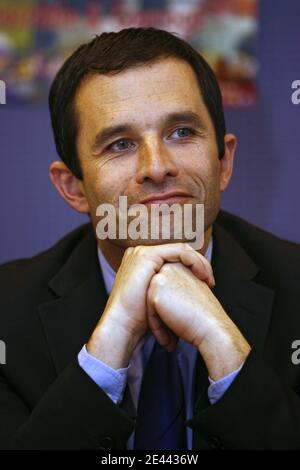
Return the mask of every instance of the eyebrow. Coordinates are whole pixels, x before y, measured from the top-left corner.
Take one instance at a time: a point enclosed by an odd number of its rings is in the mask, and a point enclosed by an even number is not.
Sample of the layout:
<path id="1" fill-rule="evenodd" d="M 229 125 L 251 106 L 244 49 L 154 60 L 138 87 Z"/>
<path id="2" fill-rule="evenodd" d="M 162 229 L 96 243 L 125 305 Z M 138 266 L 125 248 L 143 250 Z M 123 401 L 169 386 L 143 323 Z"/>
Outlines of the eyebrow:
<path id="1" fill-rule="evenodd" d="M 103 145 L 108 141 L 121 134 L 125 134 L 130 132 L 134 129 L 131 125 L 124 123 L 119 125 L 111 126 L 107 127 L 101 130 L 96 136 L 93 144 L 93 148 L 97 148 Z M 187 123 L 191 124 L 198 128 L 205 129 L 205 127 L 199 116 L 195 113 L 191 111 L 184 112 L 177 112 L 171 113 L 162 119 L 162 123 L 164 127 L 174 124 L 178 122 Z"/>

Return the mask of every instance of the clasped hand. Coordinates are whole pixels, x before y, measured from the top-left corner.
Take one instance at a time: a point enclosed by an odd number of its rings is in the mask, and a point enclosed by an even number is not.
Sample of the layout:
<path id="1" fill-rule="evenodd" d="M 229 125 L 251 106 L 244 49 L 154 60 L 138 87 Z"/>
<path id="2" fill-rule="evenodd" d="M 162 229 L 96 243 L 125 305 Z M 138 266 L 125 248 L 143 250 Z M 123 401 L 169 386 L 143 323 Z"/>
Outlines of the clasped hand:
<path id="1" fill-rule="evenodd" d="M 148 246 L 140 246 L 126 249 L 119 269 L 116 275 L 114 286 L 103 314 L 87 346 L 89 352 L 113 367 L 123 367 L 127 364 L 136 345 L 150 329 L 160 344 L 170 351 L 176 348 L 177 339 L 180 338 L 195 346 L 203 357 L 211 377 L 216 380 L 237 368 L 244 361 L 250 350 L 249 344 L 227 314 L 211 289 L 215 284 L 212 268 L 208 261 L 186 243 L 173 243 L 164 245 Z"/>

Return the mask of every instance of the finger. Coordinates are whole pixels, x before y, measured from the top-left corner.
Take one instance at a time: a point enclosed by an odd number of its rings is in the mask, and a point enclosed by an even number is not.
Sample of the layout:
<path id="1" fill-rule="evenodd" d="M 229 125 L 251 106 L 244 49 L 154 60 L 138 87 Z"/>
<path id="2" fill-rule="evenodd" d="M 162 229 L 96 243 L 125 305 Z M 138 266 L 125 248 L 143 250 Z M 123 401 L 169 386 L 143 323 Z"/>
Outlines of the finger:
<path id="1" fill-rule="evenodd" d="M 188 251 L 191 251 L 196 254 L 196 255 L 202 262 L 206 268 L 209 272 L 212 277 L 214 278 L 213 272 L 211 264 L 205 257 L 205 256 L 195 250 L 187 243 L 185 243 L 187 252 Z"/>
<path id="2" fill-rule="evenodd" d="M 155 263 L 155 272 L 159 272 L 162 266 L 166 262 L 177 262 L 179 261 L 186 265 L 187 262 L 197 277 L 198 277 L 204 268 L 208 271 L 209 275 L 207 278 L 209 284 L 214 285 L 215 283 L 212 269 L 210 264 L 206 259 L 206 258 L 197 252 L 187 243 L 170 243 L 170 244 L 151 246 L 146 246 L 140 245 L 134 248 L 125 250 L 130 257 L 140 256 Z M 203 279 L 203 274 L 201 274 L 201 279 Z"/>
<path id="3" fill-rule="evenodd" d="M 205 282 L 211 287 L 215 286 L 215 281 L 211 265 L 205 258 L 205 257 L 201 255 L 191 248 L 190 250 L 188 249 L 181 254 L 180 259 L 185 266 L 190 268 L 196 277 Z"/>
<path id="4" fill-rule="evenodd" d="M 147 297 L 147 317 L 149 328 L 153 334 L 157 342 L 162 346 L 169 352 L 176 350 L 178 338 L 176 336 L 162 321 L 151 304 Z"/>

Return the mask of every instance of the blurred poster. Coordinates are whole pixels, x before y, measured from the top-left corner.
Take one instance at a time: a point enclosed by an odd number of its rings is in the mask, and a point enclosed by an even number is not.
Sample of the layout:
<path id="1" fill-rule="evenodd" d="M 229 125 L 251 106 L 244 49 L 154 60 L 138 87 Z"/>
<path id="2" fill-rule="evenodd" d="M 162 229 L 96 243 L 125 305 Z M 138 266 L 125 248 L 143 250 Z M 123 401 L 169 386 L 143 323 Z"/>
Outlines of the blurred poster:
<path id="1" fill-rule="evenodd" d="M 96 34 L 106 31 L 117 31 L 125 27 L 138 26 L 153 26 L 177 33 L 201 52 L 217 74 L 222 90 L 225 106 L 244 106 L 256 103 L 255 78 L 258 67 L 256 55 L 256 44 L 258 25 L 258 0 L 78 0 L 0 0 L 0 79 L 5 82 L 7 91 L 7 104 L 16 103 L 46 104 L 50 84 L 59 67 L 78 45 L 89 40 Z"/>

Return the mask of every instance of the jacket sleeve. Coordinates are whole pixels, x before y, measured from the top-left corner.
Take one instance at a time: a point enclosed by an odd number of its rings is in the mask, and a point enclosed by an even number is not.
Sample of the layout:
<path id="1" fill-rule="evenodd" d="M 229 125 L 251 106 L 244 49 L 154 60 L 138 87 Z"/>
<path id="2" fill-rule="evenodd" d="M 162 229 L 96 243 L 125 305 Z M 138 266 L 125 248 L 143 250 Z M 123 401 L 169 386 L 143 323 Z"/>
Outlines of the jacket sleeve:
<path id="1" fill-rule="evenodd" d="M 0 374 L 0 449 L 114 449 L 120 449 L 125 448 L 126 443 L 134 427 L 134 423 L 122 409 L 113 403 L 110 399 L 79 366 L 78 361 L 73 361 L 57 378 L 32 411 L 12 389 L 5 379 Z"/>
<path id="2" fill-rule="evenodd" d="M 204 448 L 237 449 L 300 449 L 300 397 L 289 385 L 285 383 L 261 356 L 252 350 L 239 374 L 221 399 L 214 406 L 209 406 L 202 395 L 197 398 L 194 417 L 188 423 L 194 430 L 194 445 L 195 449 Z"/>

